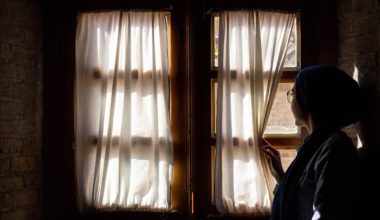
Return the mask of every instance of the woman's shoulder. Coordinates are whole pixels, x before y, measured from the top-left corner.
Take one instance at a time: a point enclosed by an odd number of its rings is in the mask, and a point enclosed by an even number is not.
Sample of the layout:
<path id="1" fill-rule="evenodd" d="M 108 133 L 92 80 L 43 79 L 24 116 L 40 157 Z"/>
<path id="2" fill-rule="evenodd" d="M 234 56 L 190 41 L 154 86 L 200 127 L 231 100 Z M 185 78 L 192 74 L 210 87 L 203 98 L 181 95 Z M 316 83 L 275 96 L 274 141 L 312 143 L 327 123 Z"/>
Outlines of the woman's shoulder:
<path id="1" fill-rule="evenodd" d="M 344 132 L 339 130 L 334 132 L 326 139 L 326 140 L 324 143 L 325 146 L 351 146 L 353 147 L 354 145 L 351 138 L 347 136 L 348 135 Z"/>
<path id="2" fill-rule="evenodd" d="M 357 150 L 352 141 L 344 132 L 340 131 L 336 131 L 329 136 L 320 147 L 314 156 L 313 160 L 315 170 L 319 170 L 326 165 L 327 161 L 330 161 L 330 166 L 334 167 L 338 167 L 341 165 L 345 164 L 346 167 L 349 164 L 355 165 L 358 157 Z"/>
<path id="3" fill-rule="evenodd" d="M 347 136 L 348 135 L 344 132 L 339 130 L 340 131 L 336 131 L 331 134 L 324 143 L 325 146 L 328 147 L 342 148 L 343 147 L 346 149 L 355 149 L 356 151 L 356 148 L 351 138 Z"/>
<path id="4" fill-rule="evenodd" d="M 322 145 L 320 150 L 320 154 L 322 155 L 331 154 L 336 155 L 340 157 L 342 156 L 351 154 L 352 155 L 357 154 L 357 152 L 356 148 L 353 143 L 352 138 L 348 137 L 346 133 L 341 131 L 334 131 L 326 140 Z"/>

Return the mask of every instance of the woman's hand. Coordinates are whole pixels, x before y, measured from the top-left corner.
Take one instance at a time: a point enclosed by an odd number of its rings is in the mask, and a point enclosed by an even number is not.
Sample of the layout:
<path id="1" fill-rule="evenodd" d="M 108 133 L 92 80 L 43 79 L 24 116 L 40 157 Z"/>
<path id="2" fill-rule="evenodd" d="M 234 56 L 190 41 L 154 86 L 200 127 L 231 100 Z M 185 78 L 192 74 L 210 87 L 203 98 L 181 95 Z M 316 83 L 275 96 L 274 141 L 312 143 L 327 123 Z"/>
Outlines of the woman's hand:
<path id="1" fill-rule="evenodd" d="M 278 150 L 269 145 L 267 145 L 262 148 L 265 155 L 269 164 L 270 164 L 270 169 L 272 176 L 277 180 L 275 181 L 280 182 L 284 174 L 284 171 L 282 166 L 280 154 Z"/>

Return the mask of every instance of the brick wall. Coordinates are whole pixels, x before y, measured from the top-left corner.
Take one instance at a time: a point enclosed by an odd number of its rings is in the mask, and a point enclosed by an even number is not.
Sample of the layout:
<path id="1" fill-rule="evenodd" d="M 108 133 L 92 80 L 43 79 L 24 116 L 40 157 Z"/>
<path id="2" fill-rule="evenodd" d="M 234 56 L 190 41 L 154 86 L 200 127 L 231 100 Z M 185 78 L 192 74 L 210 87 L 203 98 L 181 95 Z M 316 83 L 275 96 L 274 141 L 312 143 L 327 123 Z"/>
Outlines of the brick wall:
<path id="1" fill-rule="evenodd" d="M 42 15 L 41 5 L 38 0 L 0 0 L 0 7 L 0 219 L 5 220 L 10 219 L 14 220 L 25 219 L 40 219 L 41 214 L 42 184 L 41 178 L 42 118 Z"/>
<path id="2" fill-rule="evenodd" d="M 361 121 L 365 132 L 366 138 L 370 145 L 375 145 L 379 146 L 380 142 L 380 64 L 380 2 L 376 0 L 337 0 L 338 31 L 338 66 L 350 74 L 357 78 L 361 87 L 365 88 L 372 94 L 369 98 L 371 104 L 367 113 Z"/>

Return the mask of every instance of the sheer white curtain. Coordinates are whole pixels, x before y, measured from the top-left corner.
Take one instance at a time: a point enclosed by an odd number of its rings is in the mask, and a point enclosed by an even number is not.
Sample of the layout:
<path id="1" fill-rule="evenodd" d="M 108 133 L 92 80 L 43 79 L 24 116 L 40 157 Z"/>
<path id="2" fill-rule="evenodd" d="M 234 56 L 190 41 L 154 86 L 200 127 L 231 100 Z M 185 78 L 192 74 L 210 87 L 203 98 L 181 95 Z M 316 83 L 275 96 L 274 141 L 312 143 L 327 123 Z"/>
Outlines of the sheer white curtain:
<path id="1" fill-rule="evenodd" d="M 122 208 L 145 209 L 169 209 L 171 197 L 171 184 L 173 160 L 171 134 L 169 120 L 169 103 L 167 26 L 164 12 L 110 12 L 108 13 L 87 13 L 79 15 L 76 39 L 76 82 L 75 86 L 76 150 L 76 169 L 78 201 L 82 210 L 88 208 Z"/>
<path id="2" fill-rule="evenodd" d="M 227 11 L 221 13 L 219 51 L 220 51 L 218 77 L 217 148 L 215 191 L 217 209 L 223 213 L 239 213 L 268 212 L 271 206 L 272 193 L 275 183 L 269 172 L 268 165 L 260 150 L 263 144 L 262 137 L 279 81 L 286 54 L 286 49 L 295 17 L 293 13 L 268 12 L 260 11 Z"/>

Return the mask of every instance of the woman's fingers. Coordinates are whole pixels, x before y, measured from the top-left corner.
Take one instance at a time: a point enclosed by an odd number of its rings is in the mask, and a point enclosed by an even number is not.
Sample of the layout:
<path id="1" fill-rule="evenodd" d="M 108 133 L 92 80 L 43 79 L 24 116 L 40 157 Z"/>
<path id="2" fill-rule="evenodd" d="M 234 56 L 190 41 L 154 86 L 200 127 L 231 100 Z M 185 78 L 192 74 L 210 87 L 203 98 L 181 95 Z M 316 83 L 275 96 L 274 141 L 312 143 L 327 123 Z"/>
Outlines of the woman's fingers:
<path id="1" fill-rule="evenodd" d="M 272 155 L 274 155 L 276 157 L 280 157 L 280 154 L 278 150 L 271 146 L 267 145 L 263 147 L 264 152 L 269 153 Z"/>
<path id="2" fill-rule="evenodd" d="M 269 162 L 273 161 L 272 160 L 272 156 L 270 155 L 268 154 L 270 153 L 264 152 L 264 154 L 266 158 L 268 161 Z"/>
<path id="3" fill-rule="evenodd" d="M 273 155 L 269 150 L 265 150 L 265 148 L 263 151 L 265 156 L 268 160 L 272 160 L 270 159 L 274 156 Z"/>
<path id="4" fill-rule="evenodd" d="M 263 150 L 265 154 L 274 158 L 276 158 L 280 157 L 280 156 L 279 152 L 275 149 L 271 147 L 267 146 L 265 146 L 264 145 Z"/>
<path id="5" fill-rule="evenodd" d="M 276 158 L 276 156 L 273 152 L 269 151 L 264 151 L 266 156 L 270 158 Z"/>

